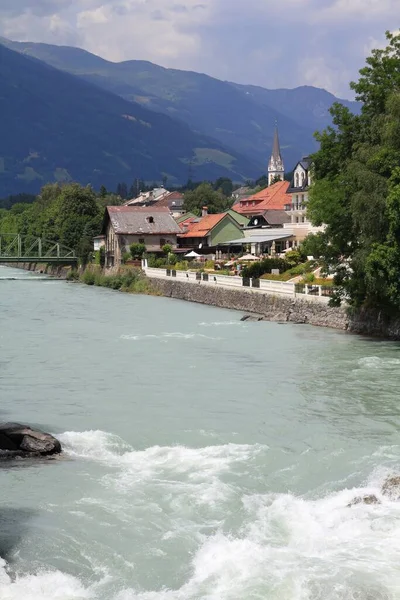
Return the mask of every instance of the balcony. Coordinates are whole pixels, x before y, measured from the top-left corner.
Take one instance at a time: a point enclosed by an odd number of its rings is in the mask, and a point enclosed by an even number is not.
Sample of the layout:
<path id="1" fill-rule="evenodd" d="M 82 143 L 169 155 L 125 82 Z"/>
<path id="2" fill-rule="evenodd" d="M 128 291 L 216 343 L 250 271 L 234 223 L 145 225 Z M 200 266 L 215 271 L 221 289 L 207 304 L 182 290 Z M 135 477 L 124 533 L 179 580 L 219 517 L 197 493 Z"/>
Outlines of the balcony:
<path id="1" fill-rule="evenodd" d="M 284 210 L 287 212 L 295 212 L 293 211 L 301 212 L 306 210 L 306 204 L 302 203 L 290 203 L 292 204 L 287 204 L 284 206 Z"/>

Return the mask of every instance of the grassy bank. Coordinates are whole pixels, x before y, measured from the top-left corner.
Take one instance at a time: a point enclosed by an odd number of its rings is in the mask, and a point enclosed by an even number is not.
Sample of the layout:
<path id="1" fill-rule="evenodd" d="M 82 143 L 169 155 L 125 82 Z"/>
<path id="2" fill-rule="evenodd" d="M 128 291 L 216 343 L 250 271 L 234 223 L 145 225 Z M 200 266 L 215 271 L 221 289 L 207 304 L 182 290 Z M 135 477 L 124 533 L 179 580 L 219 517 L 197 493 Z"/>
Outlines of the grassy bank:
<path id="1" fill-rule="evenodd" d="M 103 287 L 128 293 L 144 294 L 151 295 L 158 295 L 146 277 L 141 270 L 127 267 L 121 267 L 116 274 L 105 274 L 101 268 L 91 264 L 81 275 L 75 271 L 70 271 L 67 277 L 67 281 L 79 281 L 87 285 Z"/>

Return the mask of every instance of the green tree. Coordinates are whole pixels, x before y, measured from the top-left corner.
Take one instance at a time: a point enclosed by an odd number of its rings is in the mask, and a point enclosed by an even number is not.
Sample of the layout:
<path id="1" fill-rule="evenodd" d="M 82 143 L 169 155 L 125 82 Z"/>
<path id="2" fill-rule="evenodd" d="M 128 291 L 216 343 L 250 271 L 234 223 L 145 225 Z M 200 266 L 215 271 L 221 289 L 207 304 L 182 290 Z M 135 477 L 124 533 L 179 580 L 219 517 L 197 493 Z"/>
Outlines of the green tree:
<path id="1" fill-rule="evenodd" d="M 186 211 L 191 212 L 197 215 L 200 215 L 203 207 L 207 207 L 209 213 L 220 213 L 230 208 L 232 201 L 224 196 L 220 191 L 215 191 L 210 183 L 204 182 L 191 191 L 187 191 L 184 195 L 184 207 Z"/>
<path id="2" fill-rule="evenodd" d="M 335 283 L 339 290 L 338 300 L 344 296 L 354 305 L 374 305 L 388 312 L 399 309 L 400 305 L 396 299 L 397 283 L 400 279 L 400 231 L 397 227 L 397 216 L 399 192 L 399 174 L 396 167 L 400 164 L 400 35 L 387 33 L 388 48 L 373 51 L 364 68 L 360 70 L 360 79 L 350 85 L 363 105 L 361 115 L 355 115 L 338 103 L 332 107 L 333 126 L 318 134 L 317 139 L 320 143 L 320 149 L 313 157 L 313 185 L 310 192 L 308 214 L 315 225 L 326 224 L 326 229 L 318 241 L 323 241 L 320 248 L 325 265 L 335 271 Z"/>
<path id="3" fill-rule="evenodd" d="M 231 179 L 224 177 L 219 177 L 221 178 L 217 179 L 213 186 L 214 190 L 219 192 L 224 196 L 228 198 L 232 197 L 233 189 L 233 183 Z"/>
<path id="4" fill-rule="evenodd" d="M 146 251 L 146 247 L 145 244 L 141 243 L 134 243 L 130 245 L 130 252 L 133 259 L 142 259 L 142 258 Z"/>
<path id="5" fill-rule="evenodd" d="M 165 256 L 168 256 L 172 251 L 172 246 L 170 244 L 166 244 L 162 247 L 162 251 Z"/>

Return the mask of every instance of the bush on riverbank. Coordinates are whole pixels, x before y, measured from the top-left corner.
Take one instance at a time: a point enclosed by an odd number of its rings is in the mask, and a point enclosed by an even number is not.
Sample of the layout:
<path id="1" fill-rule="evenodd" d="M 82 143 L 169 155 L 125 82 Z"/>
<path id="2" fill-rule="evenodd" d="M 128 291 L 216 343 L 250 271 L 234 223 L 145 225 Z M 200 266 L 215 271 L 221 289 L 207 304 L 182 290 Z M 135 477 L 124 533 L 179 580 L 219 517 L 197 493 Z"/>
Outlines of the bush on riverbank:
<path id="1" fill-rule="evenodd" d="M 86 269 L 80 278 L 81 282 L 87 285 L 92 285 L 130 293 L 137 293 L 153 295 L 156 293 L 155 292 L 145 275 L 139 269 L 121 268 L 116 274 L 105 274 L 102 270 L 91 267 Z"/>

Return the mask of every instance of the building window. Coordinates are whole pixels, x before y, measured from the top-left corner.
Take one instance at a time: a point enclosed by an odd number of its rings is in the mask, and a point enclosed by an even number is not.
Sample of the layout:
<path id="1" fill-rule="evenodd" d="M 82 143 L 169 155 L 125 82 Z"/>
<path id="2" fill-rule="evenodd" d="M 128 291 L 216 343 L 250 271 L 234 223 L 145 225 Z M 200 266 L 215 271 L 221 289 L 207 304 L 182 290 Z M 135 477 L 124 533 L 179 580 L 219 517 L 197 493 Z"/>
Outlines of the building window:
<path id="1" fill-rule="evenodd" d="M 146 218 L 146 221 L 151 224 L 154 223 L 154 217 L 152 216 L 150 216 Z"/>
<path id="2" fill-rule="evenodd" d="M 298 188 L 299 186 L 299 175 L 300 174 L 296 173 L 295 178 L 295 187 Z"/>
<path id="3" fill-rule="evenodd" d="M 139 238 L 138 242 L 141 244 L 145 244 L 145 239 L 143 238 Z"/>

